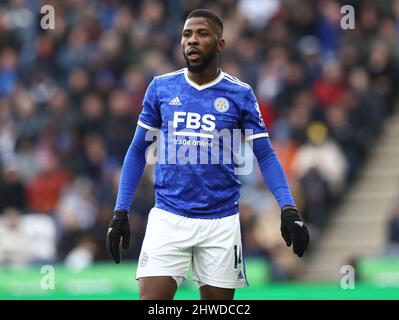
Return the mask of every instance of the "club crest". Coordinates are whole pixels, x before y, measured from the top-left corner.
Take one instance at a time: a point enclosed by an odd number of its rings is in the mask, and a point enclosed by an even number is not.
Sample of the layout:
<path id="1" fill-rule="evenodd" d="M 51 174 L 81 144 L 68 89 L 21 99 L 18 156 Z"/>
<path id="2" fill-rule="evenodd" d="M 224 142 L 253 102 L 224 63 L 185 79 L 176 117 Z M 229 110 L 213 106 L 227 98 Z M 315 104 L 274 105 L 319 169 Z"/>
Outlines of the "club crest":
<path id="1" fill-rule="evenodd" d="M 226 98 L 222 97 L 217 97 L 214 102 L 214 106 L 216 110 L 223 113 L 228 111 L 230 106 L 228 100 Z"/>

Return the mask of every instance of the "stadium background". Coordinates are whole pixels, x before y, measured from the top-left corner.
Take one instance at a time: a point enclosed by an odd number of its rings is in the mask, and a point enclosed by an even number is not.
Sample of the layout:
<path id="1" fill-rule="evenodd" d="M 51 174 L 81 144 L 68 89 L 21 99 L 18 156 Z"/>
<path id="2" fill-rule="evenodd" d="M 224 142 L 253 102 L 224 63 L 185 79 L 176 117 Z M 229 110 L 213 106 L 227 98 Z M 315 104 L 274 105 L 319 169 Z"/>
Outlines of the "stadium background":
<path id="1" fill-rule="evenodd" d="M 105 250 L 105 235 L 115 200 L 122 161 L 134 131 L 146 87 L 153 76 L 184 67 L 180 46 L 181 27 L 187 12 L 200 7 L 211 9 L 224 19 L 226 47 L 221 60 L 223 70 L 250 84 L 254 88 L 274 146 L 285 169 L 297 203 L 312 235 L 310 250 L 304 259 L 298 259 L 285 246 L 279 232 L 279 211 L 258 170 L 241 178 L 243 184 L 240 206 L 244 249 L 251 288 L 236 291 L 236 299 L 397 299 L 399 295 L 399 173 L 393 170 L 382 183 L 393 187 L 373 213 L 385 231 L 377 235 L 378 247 L 367 253 L 350 254 L 346 262 L 356 271 L 356 290 L 342 290 L 342 275 L 338 267 L 334 276 L 303 276 L 313 262 L 322 259 L 320 243 L 332 227 L 332 222 L 371 165 L 369 160 L 387 135 L 391 135 L 392 150 L 399 143 L 399 130 L 395 129 L 399 48 L 399 1 L 275 0 L 164 1 L 150 0 L 134 1 L 112 0 L 97 1 L 71 0 L 59 1 L 13 0 L 0 2 L 0 299 L 137 299 L 137 284 L 134 278 L 135 267 L 144 234 L 147 214 L 153 203 L 152 167 L 146 168 L 132 206 L 132 236 L 130 249 L 123 254 L 123 264 L 114 265 Z M 55 30 L 40 29 L 40 7 L 46 3 L 55 8 Z M 340 7 L 349 4 L 355 8 L 355 30 L 342 30 Z M 368 226 L 350 219 L 346 246 L 350 248 L 362 240 L 354 231 Z M 197 299 L 199 295 L 194 284 L 189 281 L 177 293 L 176 299 Z M 55 290 L 45 290 L 40 286 L 48 275 L 42 266 L 53 266 L 55 273 Z M 399 159 L 390 157 L 387 167 L 397 165 Z M 361 207 L 361 200 L 354 199 L 354 207 Z"/>

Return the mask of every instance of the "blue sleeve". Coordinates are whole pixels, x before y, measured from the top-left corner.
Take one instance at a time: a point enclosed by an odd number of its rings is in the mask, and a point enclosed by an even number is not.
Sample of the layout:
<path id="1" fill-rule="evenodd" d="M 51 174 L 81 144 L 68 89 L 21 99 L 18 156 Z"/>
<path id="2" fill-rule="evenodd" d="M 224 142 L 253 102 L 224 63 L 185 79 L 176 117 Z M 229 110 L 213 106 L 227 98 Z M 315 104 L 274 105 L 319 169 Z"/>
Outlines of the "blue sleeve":
<path id="1" fill-rule="evenodd" d="M 258 161 L 261 172 L 265 182 L 269 189 L 272 193 L 279 204 L 280 208 L 282 208 L 286 205 L 296 206 L 290 190 L 290 188 L 285 174 L 278 158 L 271 144 L 270 139 L 266 138 L 259 138 L 253 140 L 253 151 Z"/>
<path id="2" fill-rule="evenodd" d="M 151 82 L 147 88 L 142 104 L 142 111 L 139 117 L 138 124 L 144 128 L 149 129 L 160 128 L 162 123 L 157 92 L 157 82 L 155 77 Z"/>
<path id="3" fill-rule="evenodd" d="M 146 141 L 145 137 L 147 132 L 147 130 L 137 125 L 134 136 L 125 157 L 122 168 L 116 204 L 114 210 L 124 210 L 129 211 L 130 206 L 134 196 L 135 191 L 143 173 L 146 162 L 145 156 L 146 150 L 152 143 L 154 141 Z"/>
<path id="4" fill-rule="evenodd" d="M 267 129 L 263 120 L 256 97 L 252 89 L 248 89 L 243 100 L 244 102 L 241 108 L 241 129 L 243 134 L 246 138 L 248 140 L 259 137 L 268 137 Z"/>

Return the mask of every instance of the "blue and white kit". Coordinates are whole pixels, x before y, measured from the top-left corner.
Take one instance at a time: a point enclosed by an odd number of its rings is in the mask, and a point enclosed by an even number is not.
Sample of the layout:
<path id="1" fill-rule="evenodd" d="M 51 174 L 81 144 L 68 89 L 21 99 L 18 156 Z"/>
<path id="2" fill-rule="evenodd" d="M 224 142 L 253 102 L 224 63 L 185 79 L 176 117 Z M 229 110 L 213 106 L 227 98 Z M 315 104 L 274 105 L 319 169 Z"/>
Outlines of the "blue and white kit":
<path id="1" fill-rule="evenodd" d="M 193 265 L 193 278 L 201 285 L 205 284 L 226 288 L 239 288 L 247 285 L 241 242 L 239 211 L 240 182 L 237 177 L 236 170 L 234 138 L 238 133 L 252 143 L 252 149 L 258 161 L 264 180 L 281 208 L 286 205 L 295 205 L 285 174 L 269 140 L 269 135 L 262 118 L 254 92 L 250 86 L 220 70 L 219 75 L 211 82 L 199 85 L 189 79 L 187 68 L 155 77 L 147 88 L 137 128 L 123 164 L 115 210 L 129 210 L 137 186 L 146 163 L 145 155 L 147 149 L 153 142 L 147 135 L 155 131 L 159 132 L 157 149 L 158 159 L 155 169 L 155 206 L 149 216 L 146 233 L 143 243 L 136 277 L 157 276 L 173 276 L 179 285 L 186 277 L 189 267 Z"/>
<path id="2" fill-rule="evenodd" d="M 145 164 L 143 153 L 152 141 L 145 141 L 144 137 L 147 130 L 161 129 L 163 138 L 159 149 L 164 152 L 166 161 L 157 164 L 155 170 L 155 207 L 180 215 L 197 218 L 218 218 L 238 213 L 240 184 L 234 170 L 237 165 L 233 161 L 227 163 L 221 158 L 216 164 L 191 163 L 183 163 L 167 160 L 179 158 L 179 149 L 184 147 L 184 139 L 199 141 L 197 146 L 199 150 L 201 142 L 206 142 L 210 160 L 215 151 L 211 141 L 222 139 L 215 132 L 227 131 L 234 135 L 233 131 L 251 132 L 251 135 L 246 135 L 246 140 L 253 140 L 253 150 L 257 158 L 267 184 L 281 206 L 294 204 L 284 173 L 270 144 L 267 130 L 261 117 L 257 100 L 250 86 L 221 71 L 216 79 L 204 85 L 199 85 L 190 80 L 187 75 L 187 68 L 172 73 L 156 77 L 151 81 L 144 98 L 142 112 L 139 117 L 138 125 L 135 136 L 127 153 L 122 173 L 120 187 L 115 208 L 128 210 L 133 197 L 135 188 L 141 175 L 140 170 Z M 212 143 L 220 148 L 222 144 Z M 171 150 L 176 153 L 172 155 L 168 154 Z M 223 152 L 219 152 L 220 158 Z"/>

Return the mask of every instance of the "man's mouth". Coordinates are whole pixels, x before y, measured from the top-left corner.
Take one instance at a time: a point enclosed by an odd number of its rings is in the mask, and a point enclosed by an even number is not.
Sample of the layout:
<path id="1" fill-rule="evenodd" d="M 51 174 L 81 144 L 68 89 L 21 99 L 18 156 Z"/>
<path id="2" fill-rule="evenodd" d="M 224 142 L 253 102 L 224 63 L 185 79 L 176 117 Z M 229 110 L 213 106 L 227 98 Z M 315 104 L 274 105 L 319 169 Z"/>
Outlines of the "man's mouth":
<path id="1" fill-rule="evenodd" d="M 198 49 L 194 48 L 189 48 L 187 51 L 187 56 L 189 60 L 196 60 L 200 58 L 201 57 L 201 53 Z"/>

